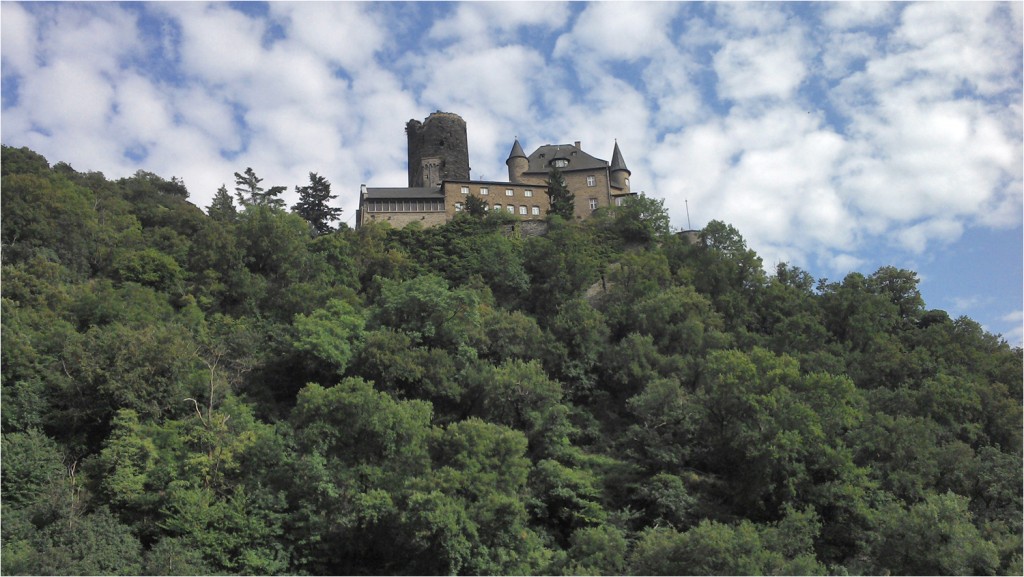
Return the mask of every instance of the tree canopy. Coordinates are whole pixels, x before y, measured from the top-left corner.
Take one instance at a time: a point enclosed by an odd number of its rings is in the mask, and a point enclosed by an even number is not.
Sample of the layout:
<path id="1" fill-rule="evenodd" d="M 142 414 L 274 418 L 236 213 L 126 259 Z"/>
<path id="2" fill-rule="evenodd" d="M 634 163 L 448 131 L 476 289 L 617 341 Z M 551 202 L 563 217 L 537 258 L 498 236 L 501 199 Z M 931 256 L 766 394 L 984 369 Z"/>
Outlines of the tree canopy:
<path id="1" fill-rule="evenodd" d="M 291 211 L 250 169 L 236 175 L 236 203 L 222 186 L 205 214 L 189 202 L 185 183 L 144 172 L 117 181 L 5 145 L 2 150 L 2 394 L 1 569 L 5 574 L 1022 574 L 1022 352 L 970 319 L 926 307 L 915 272 L 890 266 L 829 281 L 783 262 L 770 272 L 733 226 L 711 221 L 694 241 L 670 233 L 662 201 L 640 195 L 580 223 L 549 214 L 546 234 L 523 237 L 503 213 L 473 211 L 438 227 L 393 229 L 383 224 L 334 229 L 329 182 L 313 172 Z"/>

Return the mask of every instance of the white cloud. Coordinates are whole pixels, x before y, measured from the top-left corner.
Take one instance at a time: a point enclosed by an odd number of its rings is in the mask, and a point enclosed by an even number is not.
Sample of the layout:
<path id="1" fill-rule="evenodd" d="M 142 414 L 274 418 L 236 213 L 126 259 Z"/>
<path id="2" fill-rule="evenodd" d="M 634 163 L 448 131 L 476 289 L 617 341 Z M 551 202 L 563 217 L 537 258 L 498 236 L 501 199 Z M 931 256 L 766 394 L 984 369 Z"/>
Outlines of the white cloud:
<path id="1" fill-rule="evenodd" d="M 644 57 L 653 57 L 672 44 L 669 39 L 670 27 L 674 18 L 679 13 L 680 5 L 670 2 L 598 2 L 587 5 L 576 21 L 571 31 L 558 38 L 553 54 L 556 58 L 575 59 L 600 62 L 612 60 L 632 61 Z"/>
<path id="2" fill-rule="evenodd" d="M 180 58 L 181 69 L 191 77 L 211 86 L 230 86 L 229 91 L 235 93 L 241 101 L 250 96 L 244 89 L 244 84 L 263 72 L 262 61 L 264 54 L 262 39 L 267 27 L 264 23 L 235 10 L 225 3 L 168 3 L 155 5 L 155 9 L 162 10 L 177 22 L 181 30 Z"/>
<path id="3" fill-rule="evenodd" d="M 457 4 L 454 12 L 450 18 L 439 20 L 432 25 L 428 33 L 430 38 L 436 40 L 453 40 L 459 43 L 462 48 L 483 48 L 504 45 L 511 41 L 518 42 L 516 35 L 522 28 L 557 29 L 562 27 L 568 20 L 570 13 L 569 4 L 565 2 L 470 2 Z"/>
<path id="4" fill-rule="evenodd" d="M 872 2 L 828 2 L 823 5 L 822 21 L 830 27 L 844 30 L 858 27 L 879 25 L 888 22 L 898 10 L 898 4 L 889 2 Z"/>
<path id="5" fill-rule="evenodd" d="M 807 67 L 804 60 L 801 34 L 792 34 L 740 39 L 727 42 L 714 56 L 714 67 L 719 80 L 718 89 L 720 97 L 735 100 L 769 97 L 790 99 L 807 75 Z"/>
<path id="6" fill-rule="evenodd" d="M 853 72 L 860 70 L 867 63 L 879 55 L 879 43 L 877 37 L 871 34 L 863 32 L 838 32 L 827 36 L 825 44 L 820 53 L 823 73 L 830 79 L 844 78 Z"/>
<path id="7" fill-rule="evenodd" d="M 783 6 L 768 3 L 748 2 L 723 2 L 714 4 L 715 14 L 722 22 L 722 33 L 732 35 L 763 34 L 776 31 L 786 27 L 790 23 Z"/>
<path id="8" fill-rule="evenodd" d="M 16 74 L 23 75 L 32 72 L 36 67 L 36 19 L 31 15 L 20 5 L 13 2 L 2 2 L 0 6 L 0 28 L 0 56 L 5 74 Z"/>
<path id="9" fill-rule="evenodd" d="M 272 17 L 279 20 L 285 28 L 287 37 L 301 47 L 301 51 L 308 52 L 331 63 L 347 69 L 361 69 L 373 60 L 375 53 L 391 40 L 386 25 L 373 13 L 366 10 L 364 4 L 351 2 L 270 2 L 269 6 Z"/>
<path id="10" fill-rule="evenodd" d="M 1004 339 L 1012 346 L 1021 347 L 1024 342 L 1024 311 L 1020 310 L 1015 310 L 999 319 L 1006 324 L 1007 330 L 1002 333 Z"/>

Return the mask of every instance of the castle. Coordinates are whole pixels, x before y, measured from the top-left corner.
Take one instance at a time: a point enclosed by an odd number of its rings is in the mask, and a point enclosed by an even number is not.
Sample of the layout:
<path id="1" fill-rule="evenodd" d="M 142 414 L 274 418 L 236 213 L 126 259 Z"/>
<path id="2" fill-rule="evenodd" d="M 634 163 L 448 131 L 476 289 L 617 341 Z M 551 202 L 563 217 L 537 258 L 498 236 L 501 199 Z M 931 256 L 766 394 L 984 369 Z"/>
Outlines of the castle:
<path id="1" fill-rule="evenodd" d="M 516 137 L 506 163 L 508 167 L 508 181 L 470 180 L 470 173 L 466 122 L 456 114 L 438 111 L 431 114 L 424 121 L 410 120 L 406 125 L 408 144 L 408 186 L 403 188 L 361 187 L 355 226 L 371 222 L 386 222 L 397 229 L 418 221 L 425 227 L 444 224 L 465 208 L 466 198 L 471 194 L 485 202 L 490 210 L 504 210 L 522 220 L 544 219 L 549 206 L 547 181 L 551 168 L 560 169 L 569 190 L 575 197 L 575 217 L 583 220 L 599 208 L 618 205 L 631 194 L 629 182 L 630 175 L 616 141 L 610 163 L 583 152 L 579 140 L 573 144 L 543 145 L 527 156 Z"/>

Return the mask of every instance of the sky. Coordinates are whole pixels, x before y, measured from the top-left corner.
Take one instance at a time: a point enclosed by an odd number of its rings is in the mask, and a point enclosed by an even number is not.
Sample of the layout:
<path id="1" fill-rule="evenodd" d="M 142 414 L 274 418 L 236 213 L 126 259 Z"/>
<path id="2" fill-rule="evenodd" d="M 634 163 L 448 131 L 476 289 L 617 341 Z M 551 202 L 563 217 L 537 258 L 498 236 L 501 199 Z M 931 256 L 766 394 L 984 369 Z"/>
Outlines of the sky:
<path id="1" fill-rule="evenodd" d="M 266 186 L 286 185 L 289 206 L 313 171 L 329 179 L 346 222 L 353 224 L 360 184 L 383 187 L 407 185 L 405 123 L 439 110 L 457 113 L 467 121 L 472 179 L 507 179 L 506 159 L 516 136 L 528 153 L 543 144 L 582 142 L 584 151 L 609 161 L 616 141 L 630 170 L 632 189 L 663 200 L 675 229 L 700 228 L 713 219 L 733 225 L 771 271 L 781 261 L 832 281 L 890 265 L 917 271 L 926 306 L 973 318 L 1017 347 L 1022 340 L 1024 154 L 1022 150 L 1022 2 L 898 3 L 483 2 L 459 3 L 254 2 L 0 3 L 1 142 L 116 179 L 143 170 L 184 180 L 193 203 L 205 209 L 220 185 L 234 186 L 234 173 L 251 166 Z"/>

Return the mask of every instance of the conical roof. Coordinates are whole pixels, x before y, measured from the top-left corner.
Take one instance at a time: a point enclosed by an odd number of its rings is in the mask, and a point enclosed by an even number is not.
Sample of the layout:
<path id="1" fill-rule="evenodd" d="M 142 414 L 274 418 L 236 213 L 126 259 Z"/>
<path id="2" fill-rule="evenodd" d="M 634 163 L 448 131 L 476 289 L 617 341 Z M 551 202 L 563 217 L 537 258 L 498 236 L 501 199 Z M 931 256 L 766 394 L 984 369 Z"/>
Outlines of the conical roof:
<path id="1" fill-rule="evenodd" d="M 623 170 L 627 172 L 630 172 L 624 161 L 616 140 L 612 158 L 610 165 L 610 171 L 614 172 L 618 170 Z"/>
<path id="2" fill-rule="evenodd" d="M 521 145 L 516 137 L 512 149 L 508 158 L 510 160 L 518 157 L 527 158 Z"/>

